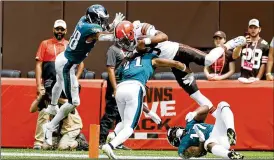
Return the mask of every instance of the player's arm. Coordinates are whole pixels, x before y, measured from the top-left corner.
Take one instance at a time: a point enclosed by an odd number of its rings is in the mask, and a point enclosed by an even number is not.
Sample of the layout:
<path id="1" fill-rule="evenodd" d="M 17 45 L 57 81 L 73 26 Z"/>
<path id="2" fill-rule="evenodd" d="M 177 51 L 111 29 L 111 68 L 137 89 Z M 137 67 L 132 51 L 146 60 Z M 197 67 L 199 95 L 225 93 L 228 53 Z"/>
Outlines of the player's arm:
<path id="1" fill-rule="evenodd" d="M 188 113 L 185 118 L 186 121 L 189 122 L 194 119 L 195 120 L 198 122 L 204 122 L 206 118 L 209 111 L 210 111 L 209 106 L 202 106 L 198 107 L 195 111 L 191 112 Z"/>
<path id="2" fill-rule="evenodd" d="M 143 112 L 145 112 L 156 124 L 160 124 L 161 120 L 161 119 L 155 112 L 151 111 L 145 103 L 143 103 Z"/>
<path id="3" fill-rule="evenodd" d="M 146 38 L 145 38 L 142 40 L 145 45 L 155 44 L 163 42 L 168 40 L 168 36 L 164 33 L 161 31 L 156 30 L 154 26 L 150 24 L 146 23 L 144 23 L 142 27 L 141 31 L 143 35 L 150 36 Z"/>
<path id="4" fill-rule="evenodd" d="M 268 59 L 266 71 L 266 76 L 267 80 L 273 80 L 273 78 L 271 74 L 272 69 L 273 65 L 274 53 L 274 46 L 271 46 L 269 50 Z M 273 37 L 271 44 L 272 45 L 274 45 L 274 39 Z"/>
<path id="5" fill-rule="evenodd" d="M 171 60 L 167 59 L 158 58 L 154 58 L 153 60 L 152 58 L 152 65 L 156 67 L 170 67 L 174 68 L 172 67 L 179 69 L 177 70 L 182 70 L 184 72 L 188 73 L 192 73 L 192 72 L 185 64 L 178 61 Z"/>
<path id="6" fill-rule="evenodd" d="M 115 39 L 115 37 L 113 33 L 109 32 L 100 32 L 96 34 L 96 37 L 98 41 L 114 41 Z"/>
<path id="7" fill-rule="evenodd" d="M 77 79 L 80 79 L 82 73 L 84 69 L 84 62 L 81 62 L 78 67 L 76 75 Z"/>

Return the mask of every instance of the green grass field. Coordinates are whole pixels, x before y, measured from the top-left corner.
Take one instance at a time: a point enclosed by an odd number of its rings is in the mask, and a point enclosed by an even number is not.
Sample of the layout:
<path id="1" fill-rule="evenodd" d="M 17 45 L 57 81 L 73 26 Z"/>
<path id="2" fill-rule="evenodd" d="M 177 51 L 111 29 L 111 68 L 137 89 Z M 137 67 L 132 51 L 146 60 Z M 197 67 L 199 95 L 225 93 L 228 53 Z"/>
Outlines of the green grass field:
<path id="1" fill-rule="evenodd" d="M 45 151 L 29 149 L 16 149 L 2 148 L 1 151 L 1 159 L 88 159 L 88 152 L 82 151 Z M 126 159 L 180 159 L 177 155 L 177 151 L 170 151 L 148 150 L 133 150 L 129 151 L 119 150 L 115 150 L 115 154 L 119 157 L 117 158 Z M 274 159 L 274 152 L 268 151 L 240 151 L 245 157 L 247 159 Z M 202 158 L 204 159 L 211 158 L 218 158 L 209 153 L 208 154 L 208 155 Z M 106 157 L 100 150 L 100 154 L 99 158 L 106 158 Z"/>

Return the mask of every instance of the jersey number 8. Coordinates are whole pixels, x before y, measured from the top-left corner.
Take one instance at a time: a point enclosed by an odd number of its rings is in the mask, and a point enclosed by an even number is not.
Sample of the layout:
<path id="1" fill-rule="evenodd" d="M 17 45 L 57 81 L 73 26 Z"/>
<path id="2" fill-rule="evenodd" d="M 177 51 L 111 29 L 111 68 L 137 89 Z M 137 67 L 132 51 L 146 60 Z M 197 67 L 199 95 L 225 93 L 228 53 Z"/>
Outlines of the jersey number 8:
<path id="1" fill-rule="evenodd" d="M 79 40 L 81 36 L 81 33 L 77 30 L 75 30 L 71 37 L 69 43 L 69 48 L 70 46 L 71 50 L 75 50 L 77 46 Z"/>

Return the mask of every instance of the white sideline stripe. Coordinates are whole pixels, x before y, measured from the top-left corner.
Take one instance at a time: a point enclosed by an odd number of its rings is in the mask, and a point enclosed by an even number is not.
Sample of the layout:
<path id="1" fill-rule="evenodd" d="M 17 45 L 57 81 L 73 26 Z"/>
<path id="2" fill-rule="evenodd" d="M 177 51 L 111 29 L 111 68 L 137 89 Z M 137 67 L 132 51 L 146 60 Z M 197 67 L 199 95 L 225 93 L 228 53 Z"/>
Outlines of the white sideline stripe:
<path id="1" fill-rule="evenodd" d="M 2 152 L 1 155 L 1 157 L 10 156 L 15 156 L 32 157 L 51 157 L 74 158 L 88 158 L 88 155 L 84 155 L 68 154 L 57 154 L 39 153 L 12 153 Z M 140 156 L 116 156 L 120 159 L 180 159 L 180 157 L 164 157 Z M 99 155 L 99 158 L 109 158 L 105 155 Z"/>
<path id="2" fill-rule="evenodd" d="M 1 152 L 1 157 L 4 158 L 6 156 L 15 156 L 32 157 L 52 157 L 69 158 L 88 158 L 88 155 L 70 154 L 60 154 L 42 153 L 15 153 L 5 152 Z M 116 156 L 120 159 L 182 159 L 179 157 L 164 157 L 146 156 Z M 105 158 L 103 159 L 109 158 L 105 155 L 99 155 L 99 158 Z M 192 159 L 209 159 L 207 158 L 189 158 Z M 209 158 L 212 159 L 221 159 L 219 158 Z"/>

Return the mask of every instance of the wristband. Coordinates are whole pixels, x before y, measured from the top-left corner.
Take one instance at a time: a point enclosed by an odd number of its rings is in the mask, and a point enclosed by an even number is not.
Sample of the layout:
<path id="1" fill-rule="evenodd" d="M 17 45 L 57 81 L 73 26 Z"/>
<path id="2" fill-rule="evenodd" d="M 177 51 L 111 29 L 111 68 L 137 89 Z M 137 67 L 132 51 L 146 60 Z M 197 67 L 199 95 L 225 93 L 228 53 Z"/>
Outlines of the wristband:
<path id="1" fill-rule="evenodd" d="M 146 45 L 152 44 L 151 43 L 151 39 L 149 38 L 145 38 L 143 39 L 145 44 Z"/>
<path id="2" fill-rule="evenodd" d="M 266 76 L 271 75 L 271 73 L 267 73 L 265 74 Z"/>

